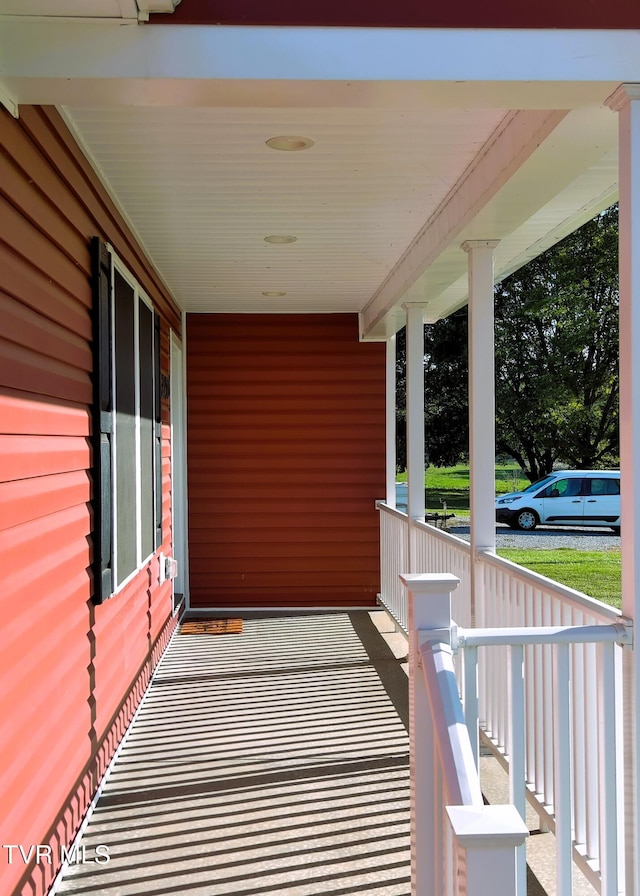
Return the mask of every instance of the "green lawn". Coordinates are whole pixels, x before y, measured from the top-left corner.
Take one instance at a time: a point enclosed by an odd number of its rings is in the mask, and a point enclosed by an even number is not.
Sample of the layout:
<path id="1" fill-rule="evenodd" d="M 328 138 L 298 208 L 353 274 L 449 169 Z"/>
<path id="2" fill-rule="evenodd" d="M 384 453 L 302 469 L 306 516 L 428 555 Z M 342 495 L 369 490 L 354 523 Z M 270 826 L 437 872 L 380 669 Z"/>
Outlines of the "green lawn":
<path id="1" fill-rule="evenodd" d="M 565 548 L 551 550 L 531 549 L 498 549 L 498 555 L 606 603 L 621 608 L 621 551 L 615 549 L 603 551 L 583 551 Z"/>
<path id="2" fill-rule="evenodd" d="M 454 467 L 428 467 L 425 476 L 425 487 L 427 491 L 427 508 L 430 512 L 441 511 L 444 502 L 448 509 L 469 514 L 469 494 L 470 482 L 468 465 L 458 465 Z M 522 489 L 530 484 L 516 465 L 500 465 L 496 467 L 496 493 L 505 493 Z M 407 476 L 406 472 L 400 474 L 396 477 L 398 482 L 406 482 Z"/>

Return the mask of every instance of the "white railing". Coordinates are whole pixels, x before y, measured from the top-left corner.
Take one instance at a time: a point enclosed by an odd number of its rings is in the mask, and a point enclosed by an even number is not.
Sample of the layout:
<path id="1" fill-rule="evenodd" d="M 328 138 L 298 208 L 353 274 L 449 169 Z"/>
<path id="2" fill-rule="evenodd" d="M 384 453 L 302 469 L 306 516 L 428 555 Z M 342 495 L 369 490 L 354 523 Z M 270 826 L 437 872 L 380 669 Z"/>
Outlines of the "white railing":
<path id="1" fill-rule="evenodd" d="M 570 738 L 564 755 L 569 757 L 568 774 L 562 782 L 571 788 L 571 816 L 574 829 L 574 859 L 595 888 L 604 892 L 618 892 L 601 888 L 606 833 L 621 829 L 622 818 L 609 816 L 610 792 L 613 768 L 623 763 L 620 712 L 615 727 L 602 721 L 609 707 L 597 699 L 606 682 L 612 703 L 622 698 L 622 647 L 598 645 L 595 638 L 589 643 L 576 643 L 567 649 L 570 720 Z M 576 632 L 583 627 L 621 624 L 620 611 L 486 551 L 478 557 L 483 595 L 477 602 L 477 625 L 489 628 L 556 626 L 573 628 Z M 558 764 L 557 726 L 551 698 L 559 686 L 555 670 L 558 648 L 539 643 L 524 647 L 524 775 L 529 800 L 552 831 L 556 829 L 558 801 L 554 769 Z M 507 646 L 488 649 L 478 665 L 480 726 L 495 753 L 506 765 L 514 752 L 508 718 L 513 704 L 505 671 L 513 659 Z M 473 665 L 474 659 L 465 652 L 465 664 Z"/>
<path id="2" fill-rule="evenodd" d="M 381 502 L 377 502 L 380 515 L 381 549 L 381 589 L 380 598 L 382 603 L 404 632 L 407 633 L 408 619 L 407 598 L 406 591 L 399 577 L 409 570 L 408 553 L 408 518 L 406 514 L 392 508 Z"/>
<path id="3" fill-rule="evenodd" d="M 511 799 L 523 816 L 527 797 L 543 813 L 546 821 L 555 832 L 557 853 L 557 891 L 560 896 L 572 893 L 572 859 L 602 896 L 619 896 L 624 879 L 624 825 L 622 796 L 623 766 L 620 702 L 620 645 L 631 643 L 631 633 L 621 622 L 590 625 L 551 625 L 522 627 L 478 628 L 454 632 L 454 644 L 464 649 L 465 683 L 473 699 L 479 670 L 490 665 L 501 669 L 500 676 L 505 686 L 505 743 L 501 752 L 509 771 Z M 591 693 L 584 693 L 584 666 L 575 664 L 575 654 L 591 656 L 597 677 Z M 465 714 L 471 737 L 478 734 L 478 718 L 469 712 L 476 700 L 465 700 Z M 540 652 L 544 655 L 545 680 L 535 674 Z M 532 699 L 531 688 L 538 688 L 543 719 L 540 723 L 538 699 Z M 531 769 L 546 791 L 537 793 Z M 478 648 L 485 653 L 485 663 L 478 664 Z M 501 654 L 502 667 L 494 658 Z M 585 713 L 586 702 L 592 709 Z"/>
<path id="4" fill-rule="evenodd" d="M 460 584 L 452 596 L 452 615 L 459 625 L 470 626 L 471 622 L 470 610 L 471 606 L 471 551 L 469 543 L 436 527 L 420 521 L 411 521 L 411 544 L 412 572 L 432 572 L 451 573 L 459 579 Z"/>
<path id="5" fill-rule="evenodd" d="M 615 770 L 622 768 L 621 704 L 622 694 L 622 644 L 630 638 L 619 611 L 488 552 L 480 552 L 474 560 L 476 625 L 488 629 L 563 629 L 565 643 L 559 648 L 548 633 L 534 642 L 509 643 L 496 636 L 493 641 L 475 642 L 470 627 L 472 560 L 468 543 L 433 527 L 413 521 L 381 505 L 381 526 L 390 513 L 401 522 L 398 537 L 407 539 L 411 573 L 454 573 L 460 581 L 458 596 L 454 592 L 452 618 L 466 630 L 455 670 L 470 723 L 472 752 L 477 758 L 478 732 L 512 776 L 512 790 L 519 809 L 525 796 L 541 817 L 541 826 L 550 828 L 595 888 L 603 894 L 617 893 L 615 881 L 621 881 L 622 816 L 621 781 Z M 409 618 L 395 592 L 396 619 Z M 566 704 L 560 716 L 554 706 L 554 695 L 562 694 Z M 383 568 L 392 569 L 390 559 L 382 557 Z M 383 583 L 382 603 L 389 596 Z M 516 693 L 522 688 L 522 704 Z M 558 873 L 566 876 L 564 865 Z"/>
<path id="6" fill-rule="evenodd" d="M 517 896 L 518 857 L 528 834 L 526 825 L 513 805 L 484 806 L 476 765 L 458 691 L 450 643 L 451 592 L 458 582 L 454 575 L 402 576 L 408 588 L 409 620 L 409 698 L 410 710 L 412 890 L 413 896 L 485 896 L 490 889 L 492 896 Z"/>
<path id="7" fill-rule="evenodd" d="M 471 585 L 471 551 L 468 543 L 435 527 L 420 521 L 409 520 L 407 514 L 390 507 L 383 502 L 378 502 L 381 532 L 381 587 L 380 600 L 406 634 L 408 617 L 406 589 L 401 586 L 398 576 L 408 572 L 445 572 L 455 574 L 460 580 L 460 586 L 453 596 L 454 617 L 463 625 L 470 625 Z"/>

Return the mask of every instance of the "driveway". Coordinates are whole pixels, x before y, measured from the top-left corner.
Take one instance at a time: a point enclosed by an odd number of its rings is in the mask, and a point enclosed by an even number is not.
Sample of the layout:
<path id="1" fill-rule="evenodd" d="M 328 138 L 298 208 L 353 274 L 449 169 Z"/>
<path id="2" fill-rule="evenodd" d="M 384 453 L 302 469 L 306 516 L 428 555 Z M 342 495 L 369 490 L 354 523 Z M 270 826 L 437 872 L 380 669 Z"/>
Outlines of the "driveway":
<path id="1" fill-rule="evenodd" d="M 577 528 L 556 526 L 552 527 L 539 526 L 535 530 L 527 532 L 511 530 L 507 525 L 496 524 L 496 547 L 501 548 L 519 548 L 546 549 L 569 548 L 586 551 L 620 549 L 622 539 L 607 528 Z M 470 538 L 469 521 L 462 519 L 452 520 L 448 528 L 449 532 L 466 540 Z"/>

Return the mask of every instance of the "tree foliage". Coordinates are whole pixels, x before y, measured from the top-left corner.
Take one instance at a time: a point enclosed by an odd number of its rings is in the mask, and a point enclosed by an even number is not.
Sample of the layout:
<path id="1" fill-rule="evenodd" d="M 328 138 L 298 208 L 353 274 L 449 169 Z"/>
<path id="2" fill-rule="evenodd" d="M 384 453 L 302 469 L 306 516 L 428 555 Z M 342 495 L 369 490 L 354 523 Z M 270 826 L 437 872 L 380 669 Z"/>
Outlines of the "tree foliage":
<path id="1" fill-rule="evenodd" d="M 424 329 L 425 361 L 424 373 L 425 391 L 425 461 L 436 466 L 454 465 L 464 455 L 468 453 L 467 340 L 467 314 L 465 308 L 434 324 L 426 325 Z M 396 345 L 397 413 L 397 463 L 400 468 L 406 467 L 406 416 L 405 403 L 406 381 L 406 350 L 405 333 L 404 329 L 398 333 Z"/>
<path id="2" fill-rule="evenodd" d="M 496 286 L 495 293 L 496 335 L 496 441 L 498 452 L 515 458 L 532 482 L 551 470 L 557 460 L 579 469 L 618 464 L 618 302 L 617 207 L 613 206 Z M 425 329 L 425 441 L 427 461 L 439 466 L 455 463 L 468 452 L 467 313 L 466 308 Z M 398 416 L 398 465 L 406 464 L 404 390 L 405 349 L 403 331 L 397 340 Z"/>
<path id="3" fill-rule="evenodd" d="M 557 459 L 581 470 L 616 463 L 618 451 L 618 345 L 617 206 L 603 213 L 499 284 L 495 291 L 496 335 L 496 439 L 498 451 L 514 457 L 532 481 L 549 472 Z"/>

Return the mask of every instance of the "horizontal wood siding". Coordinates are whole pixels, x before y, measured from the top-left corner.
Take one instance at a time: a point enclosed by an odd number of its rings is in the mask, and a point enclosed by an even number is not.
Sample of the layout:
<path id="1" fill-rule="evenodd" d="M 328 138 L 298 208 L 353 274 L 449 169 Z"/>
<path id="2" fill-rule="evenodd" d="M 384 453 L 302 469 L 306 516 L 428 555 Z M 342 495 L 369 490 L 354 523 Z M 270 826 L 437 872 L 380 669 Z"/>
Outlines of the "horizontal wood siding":
<path id="1" fill-rule="evenodd" d="M 359 342 L 356 315 L 193 315 L 187 317 L 187 365 L 190 589 L 192 606 L 315 606 L 374 605 L 379 586 L 379 536 L 375 500 L 385 496 L 385 364 L 384 345 Z"/>
<path id="2" fill-rule="evenodd" d="M 172 628 L 170 583 L 159 586 L 157 557 L 115 598 L 96 608 L 91 601 L 92 523 L 91 501 L 92 305 L 90 239 L 97 235 L 110 242 L 141 282 L 162 314 L 163 372 L 169 373 L 167 348 L 171 326 L 179 332 L 180 314 L 55 110 L 21 107 L 19 122 L 0 109 L 0 545 L 2 642 L 0 646 L 0 749 L 3 783 L 2 804 L 3 844 L 51 844 L 56 855 L 72 841 L 100 779 L 140 699 Z M 7 864 L 7 850 L 1 850 L 2 893 L 35 896 L 45 893 L 57 870 L 56 863 L 24 866 L 22 860 Z M 171 550 L 169 405 L 163 406 L 163 469 L 164 551 Z"/>

